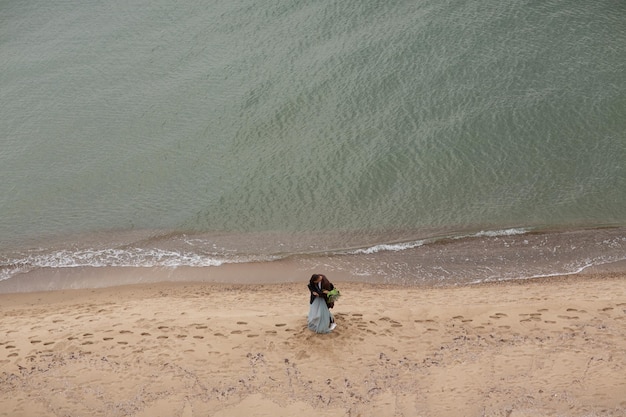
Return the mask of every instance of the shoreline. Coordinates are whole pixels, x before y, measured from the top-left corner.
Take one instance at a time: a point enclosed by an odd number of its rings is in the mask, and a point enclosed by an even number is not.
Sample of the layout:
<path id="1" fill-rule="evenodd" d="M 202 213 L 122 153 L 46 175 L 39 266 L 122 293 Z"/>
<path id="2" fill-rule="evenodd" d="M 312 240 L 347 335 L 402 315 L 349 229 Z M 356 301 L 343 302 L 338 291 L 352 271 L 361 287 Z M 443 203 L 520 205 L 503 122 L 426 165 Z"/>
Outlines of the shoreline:
<path id="1" fill-rule="evenodd" d="M 441 267 L 433 263 L 433 268 L 446 272 L 437 279 L 423 278 L 419 272 L 397 279 L 394 272 L 391 277 L 383 270 L 366 274 L 361 274 L 359 265 L 381 262 L 388 267 L 392 261 L 402 266 L 412 256 L 408 253 L 392 253 L 385 259 L 374 258 L 368 259 L 362 257 L 349 259 L 332 257 L 315 259 L 289 258 L 272 261 L 233 263 L 228 263 L 217 266 L 178 266 L 174 267 L 156 266 L 84 266 L 62 267 L 38 267 L 0 281 L 0 294 L 16 294 L 28 292 L 54 291 L 74 289 L 94 289 L 139 284 L 174 283 L 181 282 L 230 285 L 229 284 L 259 285 L 264 284 L 285 284 L 305 281 L 314 273 L 319 273 L 321 264 L 325 272 L 333 281 L 351 282 L 372 285 L 378 284 L 397 285 L 404 288 L 441 288 L 505 282 L 522 282 L 538 279 L 551 279 L 561 276 L 582 276 L 620 273 L 626 275 L 626 260 L 620 258 L 600 264 L 593 264 L 582 267 L 576 272 L 547 272 L 537 275 L 530 274 L 526 277 L 509 274 L 495 278 L 483 278 L 476 280 L 467 277 L 451 276 L 449 270 L 462 269 L 462 264 L 452 257 L 456 264 Z M 483 259 L 484 264 L 478 269 L 492 270 Z M 513 271 L 516 264 L 512 262 L 505 267 Z M 529 273 L 531 268 L 523 268 L 518 271 Z M 420 271 L 419 265 L 415 271 Z"/>
<path id="2" fill-rule="evenodd" d="M 339 327 L 329 335 L 317 335 L 306 329 L 307 300 L 306 278 L 292 283 L 234 284 L 191 282 L 158 282 L 110 287 L 8 294 L 0 294 L 0 385 L 4 393 L 0 402 L 0 417 L 81 415 L 104 416 L 203 416 L 232 417 L 241 415 L 312 416 L 501 416 L 623 416 L 626 408 L 626 274 L 615 272 L 443 287 L 408 287 L 399 285 L 333 281 L 343 294 L 333 310 Z"/>
<path id="3" fill-rule="evenodd" d="M 280 236 L 270 239 L 275 248 L 270 250 L 259 242 L 260 236 L 243 246 L 225 246 L 218 251 L 212 247 L 218 243 L 209 235 L 192 240 L 177 234 L 122 245 L 111 237 L 101 240 L 95 235 L 90 243 L 63 249 L 64 245 L 4 255 L 0 263 L 0 293 L 49 290 L 69 288 L 89 288 L 166 281 L 189 281 L 235 283 L 264 283 L 295 282 L 320 271 L 320 266 L 328 276 L 339 281 L 378 283 L 396 283 L 408 286 L 428 287 L 434 285 L 442 286 L 491 281 L 525 279 L 536 277 L 596 272 L 626 272 L 626 227 L 591 229 L 576 229 L 560 231 L 515 233 L 508 230 L 478 233 L 454 239 L 419 240 L 369 246 L 351 250 L 308 251 L 303 249 L 306 241 L 291 241 L 294 247 L 284 246 L 279 253 L 275 251 L 288 236 Z M 260 243 L 259 250 L 251 250 L 249 245 Z"/>
<path id="4" fill-rule="evenodd" d="M 229 264 L 213 267 L 178 267 L 174 268 L 156 267 L 73 267 L 39 268 L 9 279 L 0 281 L 0 295 L 53 291 L 102 289 L 136 285 L 173 284 L 242 285 L 257 285 L 288 284 L 304 282 L 314 273 L 320 272 L 316 269 L 304 270 L 296 264 L 289 261 L 276 261 L 259 263 Z M 508 279 L 438 283 L 389 283 L 377 277 L 364 277 L 341 271 L 335 271 L 330 275 L 334 281 L 403 288 L 452 288 L 456 287 L 523 283 L 529 281 L 563 279 L 561 277 L 582 277 L 618 274 L 626 275 L 626 261 L 617 261 L 609 264 L 589 267 L 577 273 L 565 274 L 555 274 Z"/>

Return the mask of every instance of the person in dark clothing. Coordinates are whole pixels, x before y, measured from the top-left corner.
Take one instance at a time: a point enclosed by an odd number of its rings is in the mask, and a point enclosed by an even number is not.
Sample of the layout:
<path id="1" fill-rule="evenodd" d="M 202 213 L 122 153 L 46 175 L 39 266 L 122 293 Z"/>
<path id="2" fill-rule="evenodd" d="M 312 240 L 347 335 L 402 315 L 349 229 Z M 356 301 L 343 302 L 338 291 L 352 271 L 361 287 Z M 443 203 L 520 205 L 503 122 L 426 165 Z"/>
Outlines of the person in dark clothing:
<path id="1" fill-rule="evenodd" d="M 329 282 L 327 278 L 321 274 L 313 274 L 309 281 L 308 288 L 310 292 L 310 309 L 308 317 L 308 328 L 318 333 L 328 333 L 334 329 L 336 325 L 333 316 L 330 312 L 328 302 L 327 293 L 334 288 L 333 284 Z"/>

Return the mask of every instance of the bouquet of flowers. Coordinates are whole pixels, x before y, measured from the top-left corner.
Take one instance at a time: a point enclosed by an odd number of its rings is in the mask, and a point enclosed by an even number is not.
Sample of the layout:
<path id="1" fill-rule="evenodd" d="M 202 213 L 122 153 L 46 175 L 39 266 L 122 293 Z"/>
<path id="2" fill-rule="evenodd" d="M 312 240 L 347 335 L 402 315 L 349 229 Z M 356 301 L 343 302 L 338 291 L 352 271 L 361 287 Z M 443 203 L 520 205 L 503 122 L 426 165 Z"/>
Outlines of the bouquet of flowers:
<path id="1" fill-rule="evenodd" d="M 327 293 L 327 299 L 329 303 L 332 303 L 336 302 L 341 295 L 339 290 L 335 288 Z"/>

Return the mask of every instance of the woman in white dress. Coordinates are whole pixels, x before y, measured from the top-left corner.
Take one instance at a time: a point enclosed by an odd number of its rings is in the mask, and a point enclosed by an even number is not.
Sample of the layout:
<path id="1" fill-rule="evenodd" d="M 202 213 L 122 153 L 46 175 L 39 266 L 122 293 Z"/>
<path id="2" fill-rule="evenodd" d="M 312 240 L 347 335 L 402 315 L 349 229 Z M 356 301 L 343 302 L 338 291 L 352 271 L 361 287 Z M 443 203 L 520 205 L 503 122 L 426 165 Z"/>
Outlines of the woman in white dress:
<path id="1" fill-rule="evenodd" d="M 311 294 L 310 299 L 310 308 L 308 316 L 308 328 L 317 333 L 330 333 L 335 327 L 335 323 L 333 315 L 331 314 L 327 304 L 326 294 L 328 293 L 328 289 L 323 288 L 322 283 L 324 276 L 321 274 L 313 274 L 308 285 L 309 290 Z"/>

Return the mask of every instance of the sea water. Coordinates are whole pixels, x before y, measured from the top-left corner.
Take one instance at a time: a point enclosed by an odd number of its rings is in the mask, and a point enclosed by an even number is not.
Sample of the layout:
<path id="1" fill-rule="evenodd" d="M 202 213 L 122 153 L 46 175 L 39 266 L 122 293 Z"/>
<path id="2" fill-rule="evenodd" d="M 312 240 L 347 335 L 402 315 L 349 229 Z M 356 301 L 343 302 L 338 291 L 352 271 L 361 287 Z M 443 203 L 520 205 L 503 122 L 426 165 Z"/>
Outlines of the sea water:
<path id="1" fill-rule="evenodd" d="M 579 272 L 587 267 L 626 261 L 626 3 L 617 1 L 408 1 L 370 0 L 262 1 L 130 0 L 57 2 L 7 0 L 0 7 L 0 280 L 19 279 L 21 274 L 38 268 L 119 266 L 212 267 L 235 262 L 271 262 L 295 258 L 305 270 L 348 271 L 357 278 L 395 283 L 436 282 L 455 283 Z"/>

